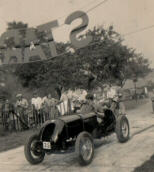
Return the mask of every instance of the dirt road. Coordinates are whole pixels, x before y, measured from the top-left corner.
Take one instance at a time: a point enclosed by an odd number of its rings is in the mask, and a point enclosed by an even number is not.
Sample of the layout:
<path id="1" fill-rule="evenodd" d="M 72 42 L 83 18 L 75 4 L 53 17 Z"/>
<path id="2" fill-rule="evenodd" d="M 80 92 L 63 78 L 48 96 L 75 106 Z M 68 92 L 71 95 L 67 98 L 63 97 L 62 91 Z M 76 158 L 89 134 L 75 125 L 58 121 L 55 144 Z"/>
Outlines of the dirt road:
<path id="1" fill-rule="evenodd" d="M 154 114 L 151 113 L 151 105 L 149 101 L 148 103 L 135 109 L 128 112 L 128 117 L 130 124 L 130 128 L 131 136 L 130 140 L 126 143 L 122 144 L 118 143 L 117 139 L 115 134 L 101 140 L 96 140 L 95 144 L 96 146 L 95 152 L 95 156 L 93 162 L 89 166 L 85 167 L 81 167 L 79 166 L 75 156 L 73 153 L 69 154 L 59 155 L 52 155 L 46 156 L 44 161 L 39 165 L 35 166 L 29 165 L 25 159 L 23 151 L 23 147 L 11 150 L 6 152 L 0 153 L 0 171 L 7 172 L 13 172 L 17 171 L 20 172 L 25 171 L 42 172 L 61 171 L 66 172 L 67 171 L 74 172 L 72 171 L 79 172 L 94 172 L 92 171 L 99 172 L 129 172 L 134 170 L 134 168 L 140 166 L 144 162 L 149 159 L 152 154 L 154 154 L 154 147 L 153 149 L 154 141 Z"/>

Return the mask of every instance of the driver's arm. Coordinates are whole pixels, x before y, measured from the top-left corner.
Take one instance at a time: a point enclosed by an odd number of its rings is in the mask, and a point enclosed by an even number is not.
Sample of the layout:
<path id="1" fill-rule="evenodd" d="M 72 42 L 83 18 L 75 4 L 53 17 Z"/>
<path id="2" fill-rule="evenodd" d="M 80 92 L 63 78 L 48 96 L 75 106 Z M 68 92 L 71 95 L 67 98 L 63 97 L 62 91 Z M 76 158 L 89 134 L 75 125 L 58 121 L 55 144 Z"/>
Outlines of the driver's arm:
<path id="1" fill-rule="evenodd" d="M 104 113 L 96 112 L 98 118 L 102 118 L 100 119 L 104 118 Z"/>
<path id="2" fill-rule="evenodd" d="M 99 104 L 95 105 L 95 111 L 97 115 L 98 118 L 104 118 L 104 109 L 102 104 Z"/>

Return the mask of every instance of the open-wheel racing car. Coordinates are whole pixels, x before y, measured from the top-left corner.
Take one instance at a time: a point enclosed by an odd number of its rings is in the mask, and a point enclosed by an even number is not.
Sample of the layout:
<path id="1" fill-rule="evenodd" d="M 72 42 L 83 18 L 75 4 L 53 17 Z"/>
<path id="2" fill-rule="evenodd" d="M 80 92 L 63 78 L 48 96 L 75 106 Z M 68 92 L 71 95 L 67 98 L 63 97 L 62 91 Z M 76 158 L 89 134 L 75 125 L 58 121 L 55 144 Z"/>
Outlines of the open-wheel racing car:
<path id="1" fill-rule="evenodd" d="M 96 139 L 107 136 L 115 132 L 117 136 L 119 142 L 124 143 L 129 139 L 129 123 L 126 115 L 119 115 L 117 118 L 109 108 L 104 111 L 104 116 L 100 123 L 98 119 L 98 115 L 96 113 L 82 114 L 75 114 L 67 116 L 62 116 L 56 119 L 57 120 L 48 121 L 42 126 L 38 134 L 34 134 L 30 137 L 25 145 L 24 151 L 26 159 L 32 164 L 37 164 L 41 163 L 44 159 L 45 154 L 60 153 L 66 153 L 70 148 L 75 148 L 75 152 L 81 165 L 87 165 L 92 161 L 94 153 L 94 139 Z"/>

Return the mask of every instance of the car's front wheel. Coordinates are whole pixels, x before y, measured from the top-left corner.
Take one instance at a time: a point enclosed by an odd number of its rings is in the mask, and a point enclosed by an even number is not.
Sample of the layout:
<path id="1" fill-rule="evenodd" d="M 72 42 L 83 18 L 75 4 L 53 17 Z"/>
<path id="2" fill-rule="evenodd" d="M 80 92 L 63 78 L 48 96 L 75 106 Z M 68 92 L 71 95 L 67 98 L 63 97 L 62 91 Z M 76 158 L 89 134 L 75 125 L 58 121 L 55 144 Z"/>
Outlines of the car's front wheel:
<path id="1" fill-rule="evenodd" d="M 129 128 L 129 123 L 127 117 L 125 115 L 121 115 L 117 118 L 116 125 L 116 134 L 119 141 L 119 142 L 123 143 L 127 141 L 128 141 L 129 137 L 129 131 L 130 133 Z"/>
<path id="2" fill-rule="evenodd" d="M 79 163 L 82 165 L 87 165 L 92 161 L 94 153 L 94 145 L 92 136 L 87 132 L 83 132 L 79 134 L 76 140 L 75 146 L 75 150 L 78 158 L 79 159 Z"/>
<path id="3" fill-rule="evenodd" d="M 38 140 L 38 136 L 39 135 L 35 134 L 30 137 L 25 145 L 24 150 L 25 156 L 28 162 L 32 164 L 38 164 L 42 162 L 44 160 L 45 152 L 43 152 L 42 146 Z"/>

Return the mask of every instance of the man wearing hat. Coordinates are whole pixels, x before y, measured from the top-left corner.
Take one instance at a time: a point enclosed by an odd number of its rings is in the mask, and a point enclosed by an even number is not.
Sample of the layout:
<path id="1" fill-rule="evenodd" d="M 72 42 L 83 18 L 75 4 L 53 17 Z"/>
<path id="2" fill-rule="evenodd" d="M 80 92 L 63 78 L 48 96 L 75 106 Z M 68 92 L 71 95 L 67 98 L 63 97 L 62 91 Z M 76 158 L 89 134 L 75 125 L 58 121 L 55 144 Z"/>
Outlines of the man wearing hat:
<path id="1" fill-rule="evenodd" d="M 20 126 L 22 130 L 27 129 L 28 125 L 28 117 L 26 112 L 27 112 L 28 105 L 28 101 L 24 98 L 23 98 L 22 94 L 17 94 L 16 96 L 17 100 L 15 105 L 17 114 L 19 118 L 20 124 Z"/>

